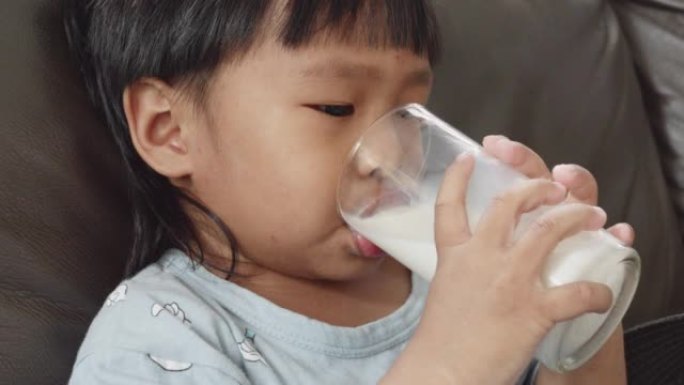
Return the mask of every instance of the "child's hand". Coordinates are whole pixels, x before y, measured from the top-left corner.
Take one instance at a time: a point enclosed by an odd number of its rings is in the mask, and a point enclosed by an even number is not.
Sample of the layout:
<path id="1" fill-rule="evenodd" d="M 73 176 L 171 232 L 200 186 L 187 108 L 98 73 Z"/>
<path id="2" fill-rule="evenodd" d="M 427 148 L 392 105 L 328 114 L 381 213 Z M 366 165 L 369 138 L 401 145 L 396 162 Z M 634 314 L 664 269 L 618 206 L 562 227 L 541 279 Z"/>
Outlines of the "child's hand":
<path id="1" fill-rule="evenodd" d="M 436 241 L 439 258 L 437 271 L 432 283 L 423 321 L 415 337 L 439 339 L 442 346 L 433 346 L 431 350 L 441 352 L 445 367 L 452 367 L 458 383 L 489 383 L 502 384 L 514 382 L 528 362 L 538 344 L 555 323 L 570 319 L 587 312 L 606 310 L 611 302 L 611 291 L 603 285 L 586 282 L 580 282 L 549 289 L 544 288 L 541 282 L 540 273 L 547 256 L 561 240 L 582 230 L 597 230 L 605 224 L 605 212 L 586 204 L 574 203 L 554 207 L 540 217 L 518 241 L 512 241 L 512 233 L 519 216 L 542 205 L 555 205 L 566 199 L 566 190 L 563 186 L 544 179 L 533 179 L 512 188 L 495 200 L 481 219 L 474 232 L 470 232 L 464 203 L 467 183 L 474 163 L 471 156 L 462 157 L 447 171 L 437 200 L 436 217 Z"/>
<path id="2" fill-rule="evenodd" d="M 492 135 L 484 138 L 483 143 L 486 152 L 531 178 L 540 178 L 551 179 L 564 185 L 568 190 L 568 201 L 580 202 L 595 205 L 598 200 L 598 185 L 592 174 L 584 168 L 578 165 L 557 165 L 551 172 L 539 155 L 521 143 L 510 140 L 504 136 Z M 618 223 L 607 230 L 627 245 L 632 245 L 634 238 L 634 232 L 631 226 L 625 223 Z"/>
<path id="3" fill-rule="evenodd" d="M 432 284 L 423 319 L 413 339 L 387 378 L 392 383 L 410 383 L 415 374 L 424 374 L 422 383 L 447 383 L 470 384 L 509 384 L 514 382 L 528 363 L 537 344 L 556 322 L 572 318 L 586 312 L 606 310 L 612 300 L 610 290 L 603 285 L 582 282 L 546 290 L 541 284 L 539 274 L 546 257 L 560 240 L 581 230 L 596 230 L 605 224 L 605 213 L 579 202 L 595 203 L 597 195 L 596 182 L 589 172 L 577 166 L 560 166 L 550 173 L 539 156 L 524 146 L 503 138 L 490 137 L 484 143 L 488 152 L 531 177 L 536 178 L 502 195 L 482 218 L 475 232 L 470 233 L 464 207 L 465 187 L 472 168 L 472 159 L 462 159 L 448 170 L 438 201 L 436 230 L 439 259 L 437 272 Z M 516 244 L 509 238 L 520 214 L 544 204 L 557 204 L 566 199 L 570 204 L 549 210 Z M 611 231 L 625 242 L 630 243 L 633 236 L 630 226 L 618 225 Z"/>
<path id="4" fill-rule="evenodd" d="M 598 198 L 598 187 L 595 179 L 588 170 L 576 165 L 566 165 L 556 166 L 551 173 L 541 157 L 523 144 L 509 140 L 502 136 L 487 136 L 483 142 L 486 152 L 520 171 L 531 178 L 544 178 L 551 179 L 564 185 L 569 190 L 568 201 L 577 201 L 596 205 Z M 602 349 L 584 366 L 570 373 L 560 374 L 551 371 L 544 367 L 539 369 L 537 384 L 593 384 L 597 383 L 606 384 L 626 384 L 626 373 L 624 361 L 624 351 L 621 326 L 614 334 L 606 343 Z M 634 232 L 631 226 L 620 222 L 607 230 L 628 246 L 632 245 L 634 238 Z"/>

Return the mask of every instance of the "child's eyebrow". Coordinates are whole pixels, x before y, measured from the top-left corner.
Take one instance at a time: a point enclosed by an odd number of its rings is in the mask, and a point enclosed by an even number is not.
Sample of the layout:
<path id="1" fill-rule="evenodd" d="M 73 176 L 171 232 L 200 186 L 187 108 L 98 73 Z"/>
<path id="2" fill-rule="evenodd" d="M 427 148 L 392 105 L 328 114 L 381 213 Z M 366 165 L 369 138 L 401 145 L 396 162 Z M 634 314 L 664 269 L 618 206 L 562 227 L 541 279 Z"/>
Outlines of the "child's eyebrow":
<path id="1" fill-rule="evenodd" d="M 382 78 L 382 72 L 378 67 L 345 61 L 331 61 L 321 62 L 312 65 L 300 71 L 300 76 L 305 77 L 338 78 L 346 79 L 349 78 L 357 78 L 378 79 Z"/>
<path id="2" fill-rule="evenodd" d="M 384 76 L 380 67 L 346 61 L 335 60 L 317 63 L 303 69 L 297 74 L 301 77 L 313 77 L 344 80 L 355 79 L 380 80 Z M 425 85 L 430 85 L 432 78 L 432 71 L 430 67 L 420 67 L 407 73 L 404 82 L 406 86 Z"/>

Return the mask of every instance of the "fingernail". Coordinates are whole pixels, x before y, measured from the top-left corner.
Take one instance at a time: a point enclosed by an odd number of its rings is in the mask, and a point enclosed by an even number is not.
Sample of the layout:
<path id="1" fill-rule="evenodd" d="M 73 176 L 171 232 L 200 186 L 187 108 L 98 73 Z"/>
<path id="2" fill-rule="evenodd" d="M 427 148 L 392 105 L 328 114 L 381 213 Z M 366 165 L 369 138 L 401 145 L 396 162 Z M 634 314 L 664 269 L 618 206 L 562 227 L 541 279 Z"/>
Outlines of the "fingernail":
<path id="1" fill-rule="evenodd" d="M 489 141 L 493 143 L 495 143 L 503 139 L 505 139 L 505 136 L 501 135 L 487 135 L 484 139 L 484 140 Z"/>
<path id="2" fill-rule="evenodd" d="M 548 195 L 548 199 L 554 202 L 560 201 L 561 200 L 565 198 L 567 194 L 567 190 L 565 186 L 557 182 L 553 182 L 552 184 L 554 188 L 553 189 Z"/>
<path id="3" fill-rule="evenodd" d="M 505 147 L 510 146 L 511 140 L 504 136 L 500 136 L 500 138 L 493 144 L 498 147 L 496 148 L 502 149 L 507 148 Z"/>
<path id="4" fill-rule="evenodd" d="M 628 237 L 629 236 L 629 232 L 624 226 L 618 225 L 616 225 L 613 229 L 613 234 L 614 236 L 621 244 L 626 245 L 624 239 Z"/>
<path id="5" fill-rule="evenodd" d="M 559 170 L 561 171 L 573 173 L 577 171 L 577 166 L 572 164 L 559 164 L 554 167 L 554 171 Z"/>
<path id="6" fill-rule="evenodd" d="M 474 156 L 469 150 L 458 155 L 456 159 L 455 164 L 463 168 L 470 170 L 472 170 L 474 162 Z"/>
<path id="7" fill-rule="evenodd" d="M 503 139 L 503 136 L 499 135 L 488 135 L 483 138 L 482 142 L 483 146 L 487 147 L 496 146 L 497 143 Z"/>
<path id="8" fill-rule="evenodd" d="M 593 210 L 594 210 L 596 214 L 592 220 L 591 223 L 592 228 L 601 228 L 605 225 L 607 218 L 607 214 L 602 208 L 598 207 L 594 207 Z"/>

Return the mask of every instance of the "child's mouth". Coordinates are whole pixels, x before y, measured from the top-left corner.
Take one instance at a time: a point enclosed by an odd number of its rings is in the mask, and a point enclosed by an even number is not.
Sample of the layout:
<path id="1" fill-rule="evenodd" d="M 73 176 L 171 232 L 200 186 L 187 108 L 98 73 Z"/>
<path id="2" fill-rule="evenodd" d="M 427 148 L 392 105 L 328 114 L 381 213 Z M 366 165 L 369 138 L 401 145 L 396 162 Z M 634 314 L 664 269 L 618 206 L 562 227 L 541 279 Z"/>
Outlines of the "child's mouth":
<path id="1" fill-rule="evenodd" d="M 386 256 L 386 254 L 383 250 L 366 238 L 359 233 L 353 232 L 356 247 L 360 255 L 367 258 L 380 258 Z"/>

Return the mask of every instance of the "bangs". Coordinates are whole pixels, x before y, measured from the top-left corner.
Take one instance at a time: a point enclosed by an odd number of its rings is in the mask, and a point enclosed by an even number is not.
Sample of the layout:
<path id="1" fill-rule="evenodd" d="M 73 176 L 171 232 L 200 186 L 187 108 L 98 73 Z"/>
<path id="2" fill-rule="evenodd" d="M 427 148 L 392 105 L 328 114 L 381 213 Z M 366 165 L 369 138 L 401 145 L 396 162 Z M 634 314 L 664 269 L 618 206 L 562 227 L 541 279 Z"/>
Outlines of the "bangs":
<path id="1" fill-rule="evenodd" d="M 429 0 L 288 0 L 284 5 L 284 13 L 277 34 L 279 40 L 285 47 L 296 48 L 309 44 L 318 39 L 336 41 L 379 48 L 407 49 L 417 55 L 427 57 L 433 65 L 438 61 L 440 52 L 440 38 L 436 18 Z"/>

